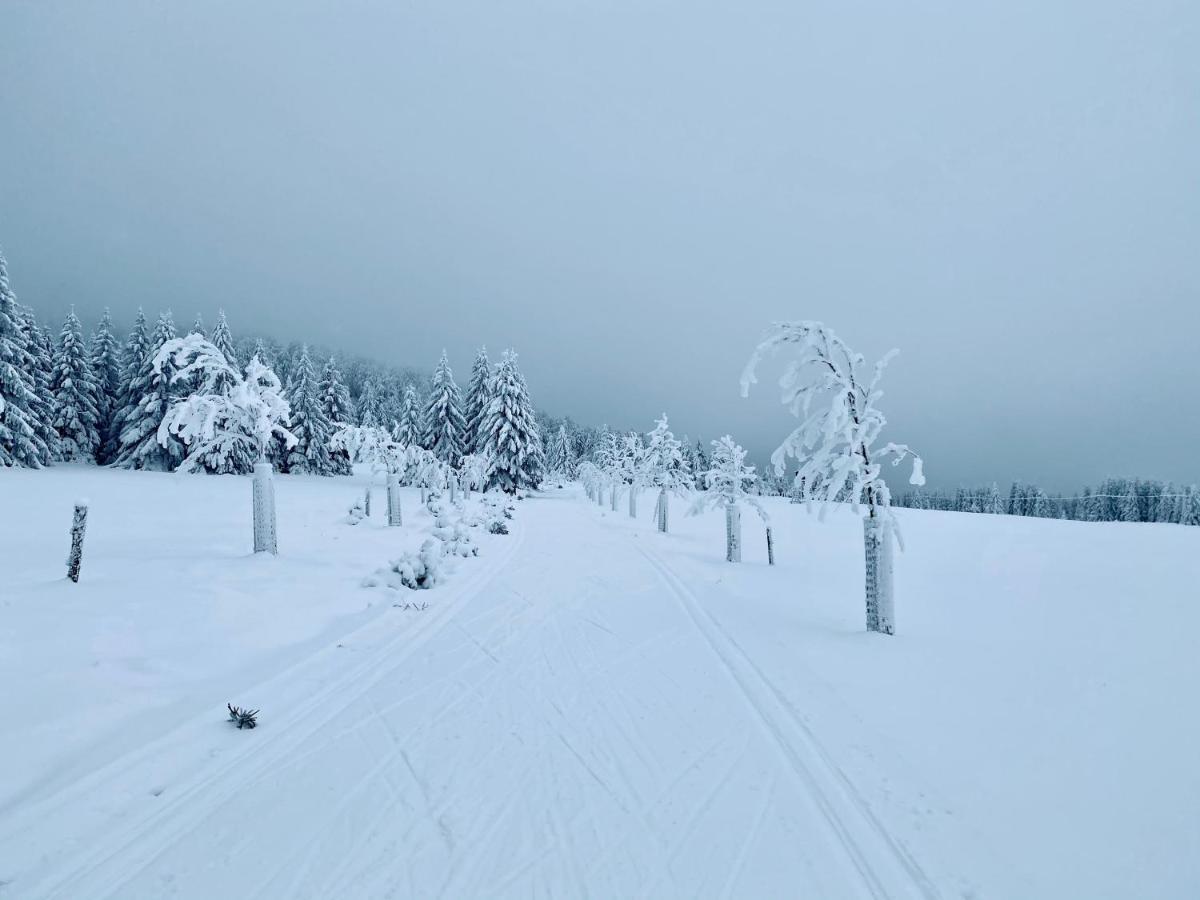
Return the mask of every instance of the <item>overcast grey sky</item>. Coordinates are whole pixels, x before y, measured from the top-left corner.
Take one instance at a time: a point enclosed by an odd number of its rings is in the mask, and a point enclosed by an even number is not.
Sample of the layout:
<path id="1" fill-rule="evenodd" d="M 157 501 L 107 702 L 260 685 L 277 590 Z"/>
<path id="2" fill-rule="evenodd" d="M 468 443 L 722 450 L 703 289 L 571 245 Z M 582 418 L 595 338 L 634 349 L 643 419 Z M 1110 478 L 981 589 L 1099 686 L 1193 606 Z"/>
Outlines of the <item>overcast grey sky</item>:
<path id="1" fill-rule="evenodd" d="M 444 345 L 464 382 L 475 346 L 516 346 L 536 401 L 550 412 L 645 429 L 666 409 L 678 431 L 711 438 L 729 431 L 761 459 L 792 426 L 767 379 L 748 402 L 738 396 L 738 373 L 765 325 L 776 319 L 821 318 L 870 357 L 901 347 L 885 382 L 889 437 L 920 448 L 933 486 L 1019 478 L 1067 488 L 1114 473 L 1200 481 L 1200 4 L 1192 0 L 941 2 L 703 2 L 699 0 L 330 2 L 7 2 L 0 11 L 0 235 L 17 295 L 57 321 L 71 302 L 87 317 L 106 304 L 126 323 L 137 306 L 173 308 L 181 325 L 224 305 L 234 329 L 331 344 L 402 364 L 432 366 Z"/>

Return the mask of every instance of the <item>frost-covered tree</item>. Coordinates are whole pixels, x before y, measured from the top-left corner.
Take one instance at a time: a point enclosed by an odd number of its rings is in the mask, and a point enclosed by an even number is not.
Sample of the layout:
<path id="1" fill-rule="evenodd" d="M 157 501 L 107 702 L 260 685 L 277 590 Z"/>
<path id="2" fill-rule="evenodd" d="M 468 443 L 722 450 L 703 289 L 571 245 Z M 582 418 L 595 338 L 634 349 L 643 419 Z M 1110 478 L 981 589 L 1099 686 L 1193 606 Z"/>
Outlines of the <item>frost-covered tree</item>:
<path id="1" fill-rule="evenodd" d="M 64 322 L 54 359 L 54 367 L 50 387 L 56 401 L 54 426 L 59 438 L 60 451 L 64 460 L 94 462 L 100 443 L 100 413 L 97 404 L 98 387 L 94 378 L 83 339 L 81 324 L 72 307 Z"/>
<path id="2" fill-rule="evenodd" d="M 237 370 L 241 369 L 239 358 L 237 354 L 224 310 L 219 308 L 217 322 L 210 338 L 211 343 L 219 349 L 225 357 L 231 368 Z"/>
<path id="3" fill-rule="evenodd" d="M 203 320 L 202 314 L 198 312 L 188 334 L 195 334 L 205 338 L 208 336 Z"/>
<path id="4" fill-rule="evenodd" d="M 33 359 L 27 348 L 15 297 L 9 286 L 6 260 L 0 252 L 0 465 L 38 468 L 48 461 L 49 451 L 37 434 L 35 412 L 37 401 Z"/>
<path id="5" fill-rule="evenodd" d="M 444 351 L 432 377 L 430 391 L 424 415 L 424 447 L 449 466 L 456 468 L 464 452 L 463 436 L 466 423 L 462 411 L 462 400 L 446 355 Z"/>
<path id="6" fill-rule="evenodd" d="M 322 413 L 329 424 L 331 437 L 339 425 L 353 423 L 355 415 L 348 389 L 343 382 L 334 358 L 330 357 L 325 365 L 318 388 Z M 330 454 L 333 473 L 339 475 L 348 475 L 352 473 L 351 457 L 345 448 L 335 448 L 330 445 Z"/>
<path id="7" fill-rule="evenodd" d="M 111 431 L 103 456 L 110 462 L 116 462 L 120 451 L 120 437 L 126 422 L 136 414 L 141 395 L 135 393 L 134 389 L 143 361 L 150 352 L 150 336 L 143 308 L 139 308 L 132 328 L 124 346 L 121 359 L 120 389 L 114 407 Z"/>
<path id="8" fill-rule="evenodd" d="M 748 505 L 756 511 L 765 524 L 769 521 L 767 514 L 754 492 L 756 481 L 755 468 L 745 464 L 746 451 L 728 435 L 712 443 L 711 468 L 704 473 L 707 490 L 696 494 L 689 512 L 695 514 L 711 508 L 724 509 L 726 516 L 727 562 L 740 562 L 742 545 L 740 510 L 743 505 Z"/>
<path id="9" fill-rule="evenodd" d="M 658 530 L 665 533 L 669 530 L 669 493 L 684 494 L 692 489 L 693 477 L 684 458 L 681 442 L 675 438 L 669 427 L 667 416 L 665 412 L 656 423 L 655 428 L 648 434 L 642 468 L 647 484 L 658 489 L 655 514 Z"/>
<path id="10" fill-rule="evenodd" d="M 697 474 L 696 483 L 696 487 L 701 490 L 706 489 L 706 485 L 704 481 L 704 473 L 710 468 L 710 460 L 701 442 L 697 440 L 694 447 L 693 454 L 693 458 L 691 462 L 691 470 Z"/>
<path id="11" fill-rule="evenodd" d="M 494 461 L 488 487 L 513 493 L 520 489 L 535 488 L 541 477 L 541 439 L 523 379 L 518 369 L 516 353 L 506 350 L 493 379 L 491 400 L 484 433 L 483 451 Z"/>
<path id="12" fill-rule="evenodd" d="M 481 347 L 473 364 L 464 407 L 465 426 L 464 431 L 464 453 L 478 453 L 482 448 L 482 436 L 486 430 L 486 421 L 491 399 L 491 386 L 493 377 L 490 363 L 485 346 Z"/>
<path id="13" fill-rule="evenodd" d="M 357 416 L 357 424 L 363 427 L 375 427 L 381 425 L 379 414 L 379 407 L 376 392 L 376 387 L 373 380 L 364 381 L 356 406 Z"/>
<path id="14" fill-rule="evenodd" d="M 461 460 L 459 470 L 460 483 L 468 493 L 472 490 L 485 490 L 491 475 L 493 464 L 491 459 L 485 454 L 467 454 Z"/>
<path id="15" fill-rule="evenodd" d="M 33 401 L 29 407 L 33 417 L 33 425 L 42 464 L 47 465 L 62 458 L 57 431 L 54 427 L 56 400 L 51 389 L 54 350 L 52 341 L 38 323 L 32 309 L 25 307 L 18 310 L 22 335 L 30 366 L 23 372 L 33 389 Z"/>
<path id="16" fill-rule="evenodd" d="M 96 330 L 92 336 L 89 350 L 90 364 L 97 386 L 97 408 L 100 415 L 100 430 L 101 443 L 97 456 L 99 462 L 108 462 L 106 454 L 111 445 L 113 422 L 121 392 L 121 357 L 119 343 L 113 333 L 110 311 L 106 307 Z"/>
<path id="17" fill-rule="evenodd" d="M 549 470 L 562 478 L 569 480 L 574 479 L 577 475 L 577 462 L 572 444 L 564 423 L 558 429 L 551 443 L 547 462 Z"/>
<path id="18" fill-rule="evenodd" d="M 397 423 L 395 436 L 398 442 L 406 446 L 422 446 L 423 440 L 423 430 L 420 409 L 415 388 L 411 384 L 406 386 L 404 391 L 399 422 Z"/>
<path id="19" fill-rule="evenodd" d="M 222 351 L 197 333 L 164 341 L 150 362 L 158 376 L 183 384 L 199 384 L 199 390 L 173 403 L 161 420 L 156 437 L 163 447 L 180 440 L 187 450 L 179 468 L 183 473 L 211 469 L 213 459 L 240 459 L 248 445 L 257 460 L 264 460 L 267 446 L 274 436 L 282 438 L 290 449 L 297 440 L 287 427 L 290 411 L 277 376 L 254 357 L 241 374 L 229 365 Z"/>
<path id="20" fill-rule="evenodd" d="M 157 366 L 155 361 L 163 346 L 177 337 L 171 313 L 167 311 L 160 315 L 150 339 L 146 354 L 139 360 L 128 387 L 130 404 L 122 421 L 116 464 L 126 468 L 170 471 L 176 468 L 185 457 L 182 442 L 168 434 L 163 442 L 159 440 L 160 427 L 178 392 L 173 385 L 175 380 L 170 361 L 165 359 L 163 367 Z"/>
<path id="21" fill-rule="evenodd" d="M 610 506 L 614 513 L 617 509 L 619 487 L 624 483 L 627 464 L 627 456 L 624 436 L 610 431 L 605 428 L 601 436 L 600 446 L 597 452 L 597 465 L 603 481 L 602 487 L 608 487 L 610 496 Z"/>
<path id="22" fill-rule="evenodd" d="M 303 474 L 332 475 L 338 473 L 338 468 L 333 461 L 329 447 L 332 426 L 325 414 L 319 385 L 309 357 L 307 346 L 302 346 L 292 377 L 292 387 L 289 400 L 291 418 L 289 429 L 297 440 L 288 453 L 288 471 Z"/>
<path id="23" fill-rule="evenodd" d="M 752 355 L 741 378 L 743 396 L 757 380 L 756 371 L 763 358 L 786 348 L 796 353 L 780 380 L 783 404 L 802 420 L 771 457 L 778 473 L 790 456 L 800 462 L 795 482 L 803 485 L 805 501 L 824 500 L 822 515 L 845 488 L 855 509 L 865 501 L 864 536 L 866 555 L 867 630 L 894 634 L 894 609 L 892 591 L 891 537 L 896 532 L 889 488 L 881 473 L 881 462 L 891 457 L 894 466 L 910 455 L 914 458 L 910 484 L 923 485 L 922 460 L 906 446 L 889 443 L 878 449 L 874 447 L 887 420 L 876 405 L 881 393 L 878 386 L 884 370 L 896 351 L 888 352 L 868 374 L 863 356 L 852 351 L 833 331 L 814 321 L 775 324 Z"/>

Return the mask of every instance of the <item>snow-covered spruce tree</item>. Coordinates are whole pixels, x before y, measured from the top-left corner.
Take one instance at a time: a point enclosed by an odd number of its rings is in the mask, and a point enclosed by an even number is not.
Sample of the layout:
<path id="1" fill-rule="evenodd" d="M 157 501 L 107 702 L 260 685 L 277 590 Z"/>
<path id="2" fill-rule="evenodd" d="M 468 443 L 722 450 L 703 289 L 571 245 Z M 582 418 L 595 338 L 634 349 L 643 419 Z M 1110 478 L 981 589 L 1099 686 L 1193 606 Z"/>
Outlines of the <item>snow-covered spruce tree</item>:
<path id="1" fill-rule="evenodd" d="M 234 344 L 225 313 L 223 309 L 219 309 L 217 323 L 210 338 L 210 342 L 221 351 L 232 369 L 241 370 L 241 365 Z"/>
<path id="2" fill-rule="evenodd" d="M 357 424 L 364 427 L 375 427 L 380 425 L 378 406 L 375 384 L 372 379 L 368 379 L 364 383 L 356 405 L 357 419 Z"/>
<path id="3" fill-rule="evenodd" d="M 199 337 L 207 338 L 207 332 L 203 320 L 202 314 L 198 312 L 188 334 L 195 334 L 201 336 Z"/>
<path id="4" fill-rule="evenodd" d="M 151 361 L 155 372 L 180 384 L 200 384 L 199 390 L 174 403 L 163 418 L 156 436 L 162 445 L 181 440 L 188 450 L 180 465 L 180 471 L 193 472 L 206 466 L 206 461 L 240 452 L 249 434 L 257 450 L 253 483 L 253 527 L 255 552 L 277 553 L 274 489 L 266 449 L 272 438 L 279 435 L 290 449 L 296 439 L 286 427 L 290 411 L 277 376 L 254 356 L 246 367 L 244 377 L 229 365 L 222 351 L 196 333 L 165 342 Z"/>
<path id="5" fill-rule="evenodd" d="M 40 459 L 43 466 L 61 459 L 61 450 L 57 432 L 54 427 L 56 401 L 51 389 L 53 373 L 53 345 L 49 337 L 39 325 L 32 309 L 25 307 L 17 309 L 25 349 L 29 358 L 29 366 L 24 373 L 32 388 L 33 398 L 30 408 L 33 417 L 32 422 L 39 449 L 45 448 Z"/>
<path id="6" fill-rule="evenodd" d="M 575 478 L 577 473 L 577 467 L 573 449 L 565 425 L 560 425 L 550 444 L 547 462 L 548 471 L 559 478 L 566 480 L 571 480 Z"/>
<path id="7" fill-rule="evenodd" d="M 613 512 L 617 512 L 619 489 L 624 480 L 625 462 L 626 458 L 624 437 L 606 429 L 602 434 L 600 448 L 597 453 L 599 470 L 602 476 L 601 498 L 605 487 L 609 492 L 610 507 Z"/>
<path id="8" fill-rule="evenodd" d="M 423 445 L 423 431 L 419 404 L 415 388 L 410 383 L 405 389 L 402 402 L 401 416 L 396 429 L 396 438 L 402 445 L 419 447 Z"/>
<path id="9" fill-rule="evenodd" d="M 136 413 L 140 395 L 133 390 L 142 363 L 150 350 L 150 337 L 144 311 L 139 307 L 134 324 L 126 341 L 121 358 L 120 389 L 114 407 L 111 429 L 103 455 L 111 464 L 117 460 L 120 450 L 120 436 L 128 419 Z"/>
<path id="10" fill-rule="evenodd" d="M 464 451 L 463 436 L 465 425 L 462 409 L 462 400 L 446 355 L 444 351 L 432 377 L 429 395 L 424 415 L 424 446 L 438 458 L 451 467 L 457 467 Z"/>
<path id="11" fill-rule="evenodd" d="M 464 431 L 463 452 L 473 454 L 482 450 L 482 437 L 486 429 L 486 421 L 491 399 L 491 385 L 493 377 L 486 347 L 481 347 L 474 362 L 466 395 L 464 409 L 465 426 Z"/>
<path id="12" fill-rule="evenodd" d="M 877 386 L 894 350 L 885 355 L 868 375 L 863 355 L 854 352 L 828 328 L 817 322 L 778 323 L 768 331 L 746 365 L 741 381 L 744 397 L 756 380 L 756 369 L 763 358 L 786 348 L 796 353 L 780 380 L 783 404 L 802 421 L 771 456 L 778 473 L 790 456 L 800 463 L 795 482 L 804 484 L 804 501 L 823 500 L 822 517 L 839 492 L 849 486 L 849 497 L 855 509 L 865 501 L 864 536 L 866 563 L 867 630 L 894 634 L 891 539 L 894 532 L 899 537 L 890 503 L 890 491 L 881 474 L 881 460 L 892 458 L 894 466 L 910 455 L 914 458 L 910 484 L 923 485 L 922 460 L 906 446 L 889 443 L 877 450 L 874 445 L 887 420 L 875 405 L 882 393 Z"/>
<path id="13" fill-rule="evenodd" d="M 329 475 L 337 474 L 328 444 L 333 427 L 325 415 L 315 374 L 313 370 L 307 346 L 302 346 L 292 377 L 292 387 L 289 400 L 291 418 L 289 429 L 297 440 L 288 453 L 288 472 L 304 474 Z"/>
<path id="14" fill-rule="evenodd" d="M 354 411 L 348 390 L 344 384 L 334 358 L 330 357 L 326 363 L 318 387 L 318 391 L 322 413 L 330 426 L 330 439 L 338 426 L 352 423 L 354 419 Z M 352 475 L 351 456 L 345 448 L 335 448 L 330 444 L 330 456 L 333 475 Z"/>
<path id="15" fill-rule="evenodd" d="M 175 469 L 185 457 L 182 442 L 168 434 L 163 442 L 158 441 L 160 428 L 173 401 L 178 398 L 178 391 L 173 387 L 174 376 L 168 359 L 161 368 L 154 363 L 162 347 L 177 337 L 171 311 L 160 314 L 145 356 L 140 360 L 128 386 L 130 403 L 122 422 L 116 464 L 126 468 L 170 471 Z"/>
<path id="16" fill-rule="evenodd" d="M 100 415 L 100 448 L 97 454 L 98 462 L 104 463 L 108 461 L 105 454 L 111 444 L 112 424 L 121 391 L 121 364 L 119 343 L 113 333 L 109 308 L 105 309 L 96 330 L 92 335 L 89 350 L 90 365 L 97 385 L 97 408 Z"/>
<path id="17" fill-rule="evenodd" d="M 667 415 L 664 413 L 648 436 L 645 452 L 645 459 L 642 469 L 649 485 L 659 489 L 655 512 L 656 523 L 659 531 L 665 533 L 669 531 L 669 493 L 684 495 L 693 487 L 693 477 L 684 458 L 681 442 L 676 439 L 669 428 Z"/>
<path id="18" fill-rule="evenodd" d="M 97 404 L 98 387 L 94 378 L 83 339 L 81 323 L 72 308 L 65 319 L 54 359 L 54 367 L 50 387 L 56 401 L 54 424 L 59 440 L 63 460 L 95 462 L 100 443 L 100 414 Z"/>
<path id="19" fill-rule="evenodd" d="M 487 488 L 497 488 L 508 493 L 536 487 L 541 477 L 540 462 L 541 439 L 534 417 L 534 412 L 518 368 L 516 353 L 506 351 L 493 379 L 491 400 L 485 424 L 483 450 L 492 460 L 493 467 Z"/>
<path id="20" fill-rule="evenodd" d="M 636 432 L 631 432 L 622 438 L 622 453 L 618 477 L 622 483 L 628 485 L 628 513 L 631 519 L 637 517 L 637 502 L 641 488 L 646 479 L 647 450 L 642 435 Z"/>
<path id="21" fill-rule="evenodd" d="M 38 437 L 35 418 L 37 401 L 33 358 L 26 348 L 26 341 L 14 295 L 10 289 L 4 256 L 0 252 L 0 465 L 38 468 L 48 461 L 49 452 L 43 441 Z"/>
<path id="22" fill-rule="evenodd" d="M 707 471 L 710 467 L 710 460 L 700 440 L 697 440 L 693 449 L 692 471 L 697 473 L 696 484 L 696 488 L 700 490 L 706 489 L 703 473 Z"/>
<path id="23" fill-rule="evenodd" d="M 746 451 L 728 435 L 712 443 L 711 468 L 704 473 L 707 490 L 696 494 L 689 512 L 693 515 L 710 508 L 720 508 L 726 512 L 726 559 L 730 562 L 741 562 L 741 527 L 740 510 L 742 505 L 747 505 L 754 509 L 766 525 L 770 520 L 754 492 L 756 477 L 754 467 L 745 464 Z"/>

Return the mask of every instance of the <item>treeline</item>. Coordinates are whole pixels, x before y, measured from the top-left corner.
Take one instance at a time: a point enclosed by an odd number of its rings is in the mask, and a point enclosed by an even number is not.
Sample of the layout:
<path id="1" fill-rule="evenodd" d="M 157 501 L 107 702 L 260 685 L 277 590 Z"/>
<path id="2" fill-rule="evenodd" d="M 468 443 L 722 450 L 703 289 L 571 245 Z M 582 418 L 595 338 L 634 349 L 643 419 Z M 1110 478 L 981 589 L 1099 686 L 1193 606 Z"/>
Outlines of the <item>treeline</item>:
<path id="1" fill-rule="evenodd" d="M 1200 489 L 1195 485 L 1184 487 L 1157 480 L 1110 478 L 1098 485 L 1068 496 L 1051 496 L 1037 485 L 1014 483 L 1007 494 L 1002 494 L 996 483 L 988 487 L 959 488 L 953 492 L 935 491 L 912 491 L 904 493 L 894 500 L 895 505 L 909 508 L 978 513 L 1000 514 L 1097 522 L 1149 522 L 1200 525 Z"/>
<path id="2" fill-rule="evenodd" d="M 264 450 L 277 471 L 329 475 L 349 473 L 352 460 L 332 439 L 349 428 L 358 429 L 356 443 L 391 441 L 425 449 L 453 469 L 471 454 L 487 456 L 496 475 L 525 486 L 536 480 L 545 461 L 526 383 L 511 351 L 493 368 L 484 349 L 477 354 L 466 396 L 460 393 L 445 355 L 423 387 L 416 369 L 383 365 L 360 357 L 344 357 L 344 370 L 329 350 L 296 343 L 284 346 L 265 338 L 235 338 L 222 310 L 210 332 L 200 317 L 182 334 L 168 310 L 151 325 L 140 309 L 124 341 L 118 339 L 107 309 L 86 341 L 81 322 L 72 308 L 55 338 L 28 305 L 19 304 L 9 284 L 6 261 L 0 253 L 0 465 L 38 468 L 61 461 L 86 462 L 137 469 L 176 470 L 187 458 L 189 471 L 247 473 L 262 449 L 248 427 L 238 423 L 244 372 L 255 357 L 277 379 L 288 410 L 283 426 L 291 437 L 273 440 Z M 199 419 L 219 409 L 222 421 L 205 423 L 207 438 L 202 455 L 185 443 L 168 421 L 168 411 L 181 409 L 185 400 L 206 396 L 222 402 L 196 406 Z M 183 335 L 204 339 L 206 365 L 179 371 L 175 356 L 162 350 Z"/>

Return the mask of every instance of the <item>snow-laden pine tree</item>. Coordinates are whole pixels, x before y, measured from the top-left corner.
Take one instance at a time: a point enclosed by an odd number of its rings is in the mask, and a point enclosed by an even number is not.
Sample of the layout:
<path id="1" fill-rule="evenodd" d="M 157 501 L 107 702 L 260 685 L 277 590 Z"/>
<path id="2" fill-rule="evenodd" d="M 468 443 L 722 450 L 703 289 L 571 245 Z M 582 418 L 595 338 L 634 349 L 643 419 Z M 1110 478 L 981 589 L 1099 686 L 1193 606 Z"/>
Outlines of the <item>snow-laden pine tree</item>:
<path id="1" fill-rule="evenodd" d="M 889 488 L 881 474 L 881 461 L 891 457 L 894 466 L 910 455 L 914 458 L 910 484 L 923 485 L 922 460 L 906 446 L 889 443 L 878 449 L 874 447 L 887 420 L 875 405 L 881 394 L 878 385 L 884 370 L 896 351 L 887 353 L 868 375 L 863 355 L 853 352 L 832 330 L 817 322 L 779 323 L 769 330 L 750 358 L 741 379 L 743 396 L 757 380 L 755 371 L 764 357 L 785 349 L 796 353 L 780 380 L 783 404 L 802 420 L 771 457 L 778 473 L 790 456 L 800 463 L 795 482 L 803 485 L 805 501 L 824 500 L 822 515 L 846 486 L 854 508 L 865 501 L 864 538 L 866 557 L 867 629 L 894 634 L 894 607 L 892 585 L 891 539 L 896 530 Z"/>
<path id="2" fill-rule="evenodd" d="M 134 324 L 126 341 L 121 358 L 120 390 L 115 403 L 111 431 L 103 455 L 109 462 L 115 462 L 121 452 L 120 436 L 127 421 L 136 414 L 141 395 L 136 393 L 134 389 L 143 361 L 150 352 L 150 334 L 143 309 L 138 308 Z"/>
<path id="3" fill-rule="evenodd" d="M 628 486 L 628 513 L 631 518 L 637 518 L 637 503 L 641 489 L 647 478 L 645 467 L 647 459 L 645 443 L 641 434 L 637 432 L 630 432 L 622 437 L 619 477 L 620 482 Z"/>
<path id="4" fill-rule="evenodd" d="M 54 426 L 59 438 L 60 451 L 64 460 L 95 462 L 100 443 L 100 414 L 97 404 L 98 387 L 92 372 L 83 338 L 81 324 L 72 307 L 65 320 L 54 358 L 54 367 L 50 387 L 56 401 Z"/>
<path id="5" fill-rule="evenodd" d="M 703 474 L 710 468 L 710 460 L 699 438 L 694 445 L 692 465 L 692 471 L 697 473 L 696 484 L 697 489 L 704 490 L 706 487 Z"/>
<path id="6" fill-rule="evenodd" d="M 432 377 L 429 395 L 424 415 L 424 447 L 431 451 L 436 457 L 452 467 L 457 467 L 464 451 L 463 438 L 465 427 L 461 397 L 448 362 L 447 354 L 444 350 Z"/>
<path id="7" fill-rule="evenodd" d="M 220 350 L 225 357 L 231 368 L 237 370 L 241 369 L 240 361 L 235 348 L 224 310 L 219 308 L 217 322 L 209 341 Z"/>
<path id="8" fill-rule="evenodd" d="M 168 434 L 163 442 L 159 442 L 159 428 L 178 393 L 173 385 L 173 373 L 170 360 L 165 358 L 162 368 L 157 366 L 155 360 L 163 346 L 176 338 L 172 313 L 168 311 L 160 315 L 149 341 L 147 352 L 139 362 L 129 384 L 130 405 L 122 422 L 116 464 L 126 468 L 170 471 L 176 468 L 185 457 L 182 442 Z"/>
<path id="9" fill-rule="evenodd" d="M 547 464 L 549 472 L 564 480 L 573 480 L 577 474 L 577 466 L 573 447 L 565 425 L 560 425 L 551 442 L 548 454 Z"/>
<path id="10" fill-rule="evenodd" d="M 331 424 L 324 412 L 320 394 L 320 388 L 305 345 L 299 355 L 292 378 L 292 387 L 289 398 L 291 418 L 290 430 L 297 439 L 288 454 L 288 471 L 303 474 L 332 475 L 338 473 L 328 445 L 332 430 Z"/>
<path id="11" fill-rule="evenodd" d="M 330 425 L 330 437 L 340 425 L 353 423 L 355 416 L 348 389 L 345 385 L 334 358 L 330 357 L 325 365 L 318 388 L 322 412 Z M 343 448 L 335 448 L 330 445 L 331 464 L 335 475 L 352 475 L 352 466 L 350 454 Z"/>
<path id="12" fill-rule="evenodd" d="M 97 408 L 100 415 L 100 448 L 97 454 L 98 462 L 105 463 L 108 459 L 106 455 L 111 445 L 113 422 L 121 392 L 121 357 L 119 344 L 113 332 L 110 311 L 106 307 L 91 340 L 89 350 L 90 363 L 97 386 Z"/>
<path id="13" fill-rule="evenodd" d="M 272 436 L 280 436 L 290 449 L 296 439 L 286 426 L 290 411 L 276 375 L 255 357 L 247 366 L 244 375 L 230 366 L 222 351 L 197 333 L 182 338 L 173 338 L 163 342 L 151 360 L 152 370 L 162 378 L 181 383 L 199 383 L 199 390 L 173 403 L 161 419 L 155 437 L 164 446 L 181 441 L 187 452 L 178 468 L 185 473 L 211 469 L 212 459 L 237 459 L 249 450 L 256 460 L 262 460 Z"/>
<path id="14" fill-rule="evenodd" d="M 188 334 L 195 334 L 205 338 L 207 338 L 207 332 L 203 320 L 202 314 L 198 312 Z"/>
<path id="15" fill-rule="evenodd" d="M 485 426 L 491 398 L 492 371 L 486 348 L 481 346 L 474 362 L 465 400 L 464 413 L 465 422 L 464 437 L 464 453 L 473 454 L 478 453 L 482 448 L 482 436 L 485 432 Z"/>
<path id="16" fill-rule="evenodd" d="M 356 405 L 357 419 L 357 424 L 363 427 L 376 427 L 380 425 L 378 403 L 376 393 L 376 387 L 373 379 L 368 378 L 363 384 L 361 392 Z"/>
<path id="17" fill-rule="evenodd" d="M 33 359 L 27 350 L 15 297 L 9 286 L 6 260 L 0 251 L 0 465 L 39 468 L 48 458 L 48 450 L 37 434 L 34 408 L 36 404 Z"/>
<path id="18" fill-rule="evenodd" d="M 53 344 L 46 332 L 41 328 L 32 309 L 26 307 L 18 309 L 22 333 L 30 367 L 26 372 L 27 379 L 32 375 L 31 382 L 34 398 L 30 407 L 33 417 L 33 425 L 39 449 L 45 448 L 40 460 L 44 466 L 61 459 L 58 435 L 54 427 L 56 401 L 50 387 L 53 374 Z"/>
<path id="19" fill-rule="evenodd" d="M 423 432 L 420 408 L 416 391 L 413 385 L 409 384 L 404 391 L 400 419 L 396 427 L 396 440 L 405 446 L 421 447 L 423 442 Z"/>
<path id="20" fill-rule="evenodd" d="M 498 488 L 511 494 L 521 489 L 535 488 L 540 480 L 540 450 L 541 440 L 534 416 L 534 412 L 517 365 L 517 355 L 510 350 L 505 352 L 501 362 L 496 370 L 491 391 L 492 397 L 485 423 L 483 451 L 492 459 L 493 467 L 487 488 Z"/>
<path id="21" fill-rule="evenodd" d="M 675 438 L 669 427 L 667 416 L 664 412 L 648 436 L 645 449 L 645 459 L 642 467 L 647 484 L 658 489 L 655 516 L 658 530 L 665 533 L 669 530 L 669 497 L 670 493 L 685 494 L 693 487 L 693 476 L 684 458 L 681 442 Z"/>
<path id="22" fill-rule="evenodd" d="M 769 521 L 767 513 L 754 493 L 756 478 L 754 467 L 745 464 L 746 451 L 728 435 L 712 443 L 711 468 L 704 473 L 707 490 L 696 494 L 689 512 L 693 515 L 710 508 L 724 509 L 726 516 L 727 562 L 740 562 L 742 545 L 740 510 L 742 505 L 748 505 L 756 511 L 765 524 Z"/>

